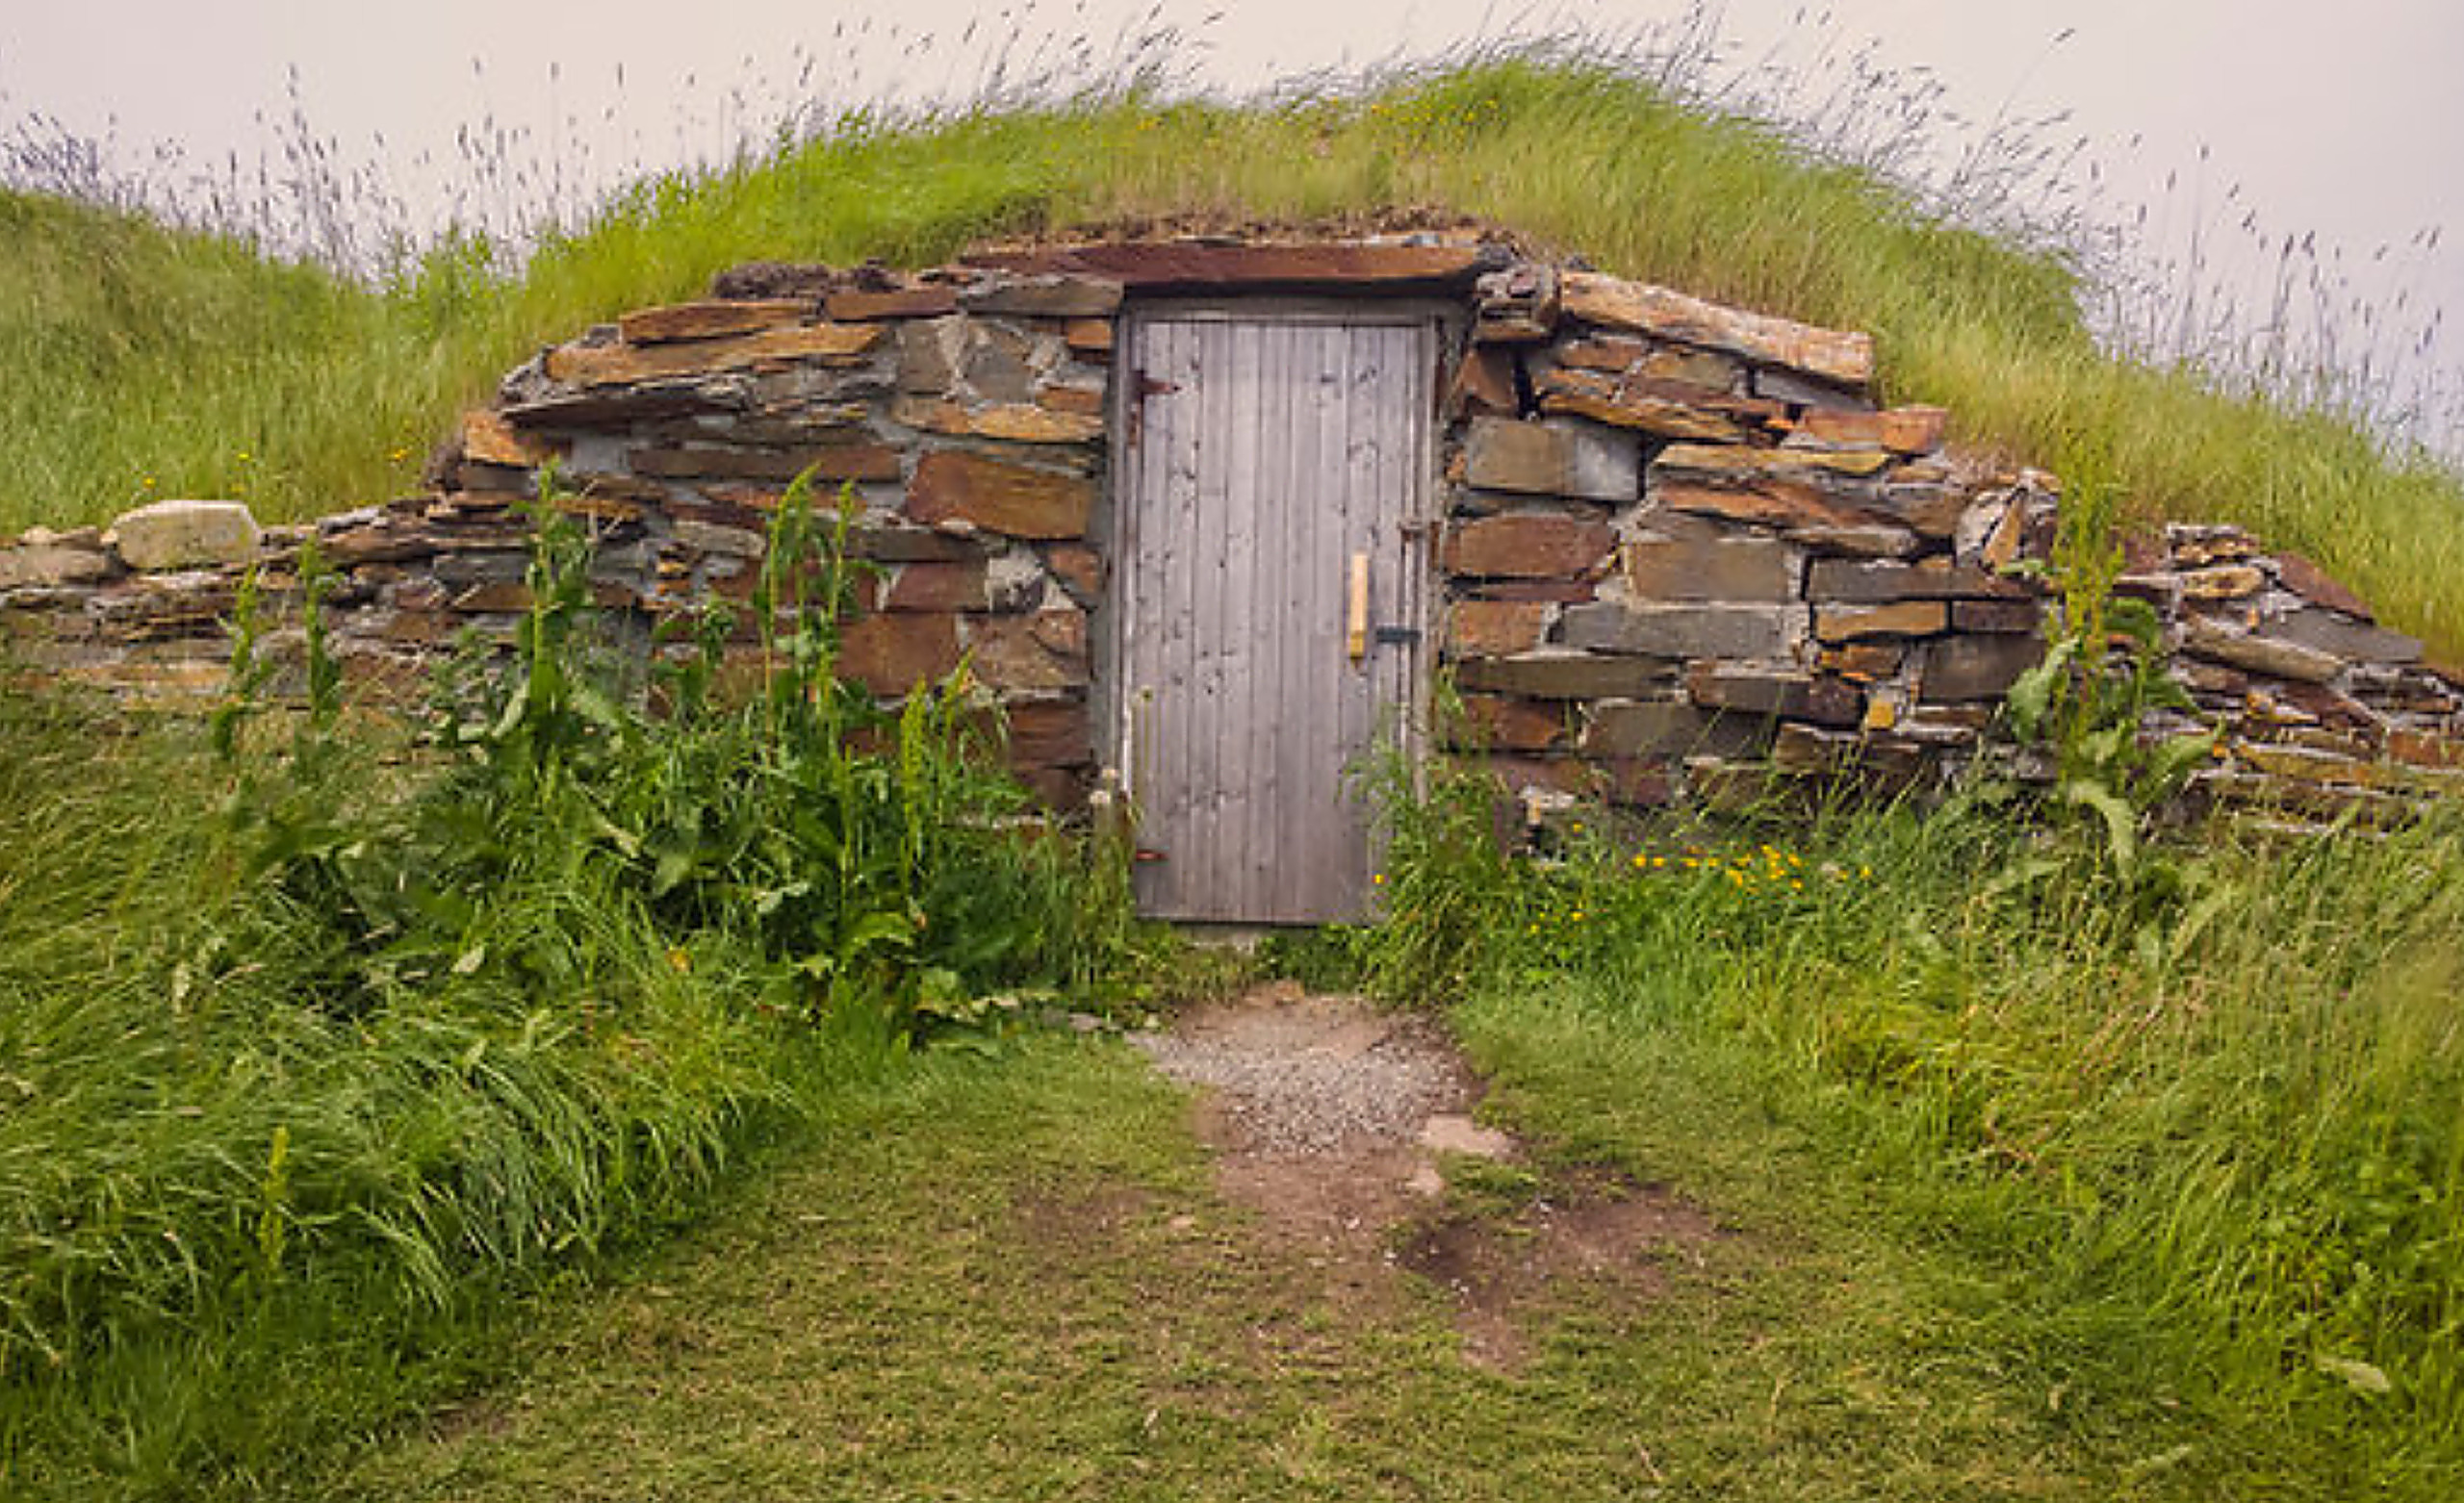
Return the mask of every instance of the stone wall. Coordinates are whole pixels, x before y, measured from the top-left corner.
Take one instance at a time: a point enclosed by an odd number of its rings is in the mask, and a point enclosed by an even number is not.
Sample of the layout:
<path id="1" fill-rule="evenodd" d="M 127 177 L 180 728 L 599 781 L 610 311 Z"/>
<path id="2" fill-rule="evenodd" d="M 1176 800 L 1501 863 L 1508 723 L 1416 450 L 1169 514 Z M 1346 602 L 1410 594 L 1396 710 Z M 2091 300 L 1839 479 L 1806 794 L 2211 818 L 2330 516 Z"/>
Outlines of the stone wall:
<path id="1" fill-rule="evenodd" d="M 0 550 L 0 654 L 35 677 L 89 684 L 141 701 L 192 702 L 218 690 L 239 576 L 254 566 L 277 613 L 295 602 L 297 550 L 312 533 L 340 576 L 328 602 L 338 653 L 355 681 L 399 695 L 459 636 L 506 640 L 526 604 L 524 500 L 550 461 L 594 540 L 594 595 L 644 645 L 662 619 L 750 593 L 780 494 L 806 470 L 856 508 L 851 551 L 872 567 L 845 636 L 843 671 L 886 700 L 959 667 L 1008 708 L 1013 763 L 1054 804 L 1075 804 L 1095 774 L 1091 695 L 1105 602 L 1113 338 L 1123 300 L 1155 293 L 1447 297 L 1469 311 L 1448 372 L 1440 651 L 1462 708 L 1437 734 L 1450 750 L 1481 749 L 1536 803 L 1585 793 L 1641 805 L 1760 797 L 1773 777 L 1896 790 L 1939 781 L 1986 751 L 2002 693 L 2042 652 L 2043 587 L 2020 566 L 2047 552 L 2058 497 L 2050 476 L 1999 471 L 1945 448 L 1943 412 L 1876 403 L 1872 343 L 1526 257 L 1479 236 L 1422 235 L 1358 242 L 1163 242 L 1025 248 L 918 275 L 765 264 L 723 275 L 708 301 L 639 311 L 527 361 L 437 456 L 428 495 L 263 530 L 232 503 L 163 502 L 97 530 L 31 533 Z M 2385 815 L 2464 780 L 2460 683 L 2313 567 L 2226 527 L 2177 527 L 2137 544 L 2122 588 L 2158 605 L 2176 672 L 2227 738 L 2205 797 Z"/>
<path id="2" fill-rule="evenodd" d="M 1479 747 L 1534 799 L 1585 794 L 1648 805 L 1688 799 L 1721 805 L 1768 797 L 1775 779 L 1891 792 L 1941 782 L 1989 751 L 2002 696 L 2041 654 L 2050 586 L 2026 564 L 2046 560 L 2056 526 L 2057 482 L 2039 471 L 2005 472 L 1946 449 L 1940 409 L 1878 407 L 1869 340 L 1737 312 L 1596 274 L 1524 264 L 1479 281 L 1470 346 L 1454 379 L 1451 511 L 1442 561 L 1450 599 L 1446 645 L 1464 713 L 1448 733 L 1456 748 Z M 2424 663 L 2421 643 L 2376 625 L 2365 604 L 2296 554 L 2268 555 L 2240 528 L 2175 526 L 2133 542 L 2119 589 L 2157 607 L 2173 670 L 2222 735 L 2218 763 L 2196 779 L 2197 796 L 2330 813 L 2348 806 L 2390 814 L 2427 791 L 2464 791 L 2458 675 Z"/>

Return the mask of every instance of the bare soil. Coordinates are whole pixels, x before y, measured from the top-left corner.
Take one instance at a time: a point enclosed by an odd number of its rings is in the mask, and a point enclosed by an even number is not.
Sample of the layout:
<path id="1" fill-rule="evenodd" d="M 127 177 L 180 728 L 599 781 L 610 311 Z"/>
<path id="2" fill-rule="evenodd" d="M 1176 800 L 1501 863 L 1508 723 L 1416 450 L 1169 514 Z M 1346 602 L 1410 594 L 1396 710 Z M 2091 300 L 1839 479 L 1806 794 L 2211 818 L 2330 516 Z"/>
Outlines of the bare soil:
<path id="1" fill-rule="evenodd" d="M 1214 1152 L 1217 1189 L 1320 1271 L 1340 1304 L 1381 1307 L 1401 1293 L 1405 1273 L 1428 1281 L 1453 1302 L 1468 1360 L 1508 1371 L 1527 1361 L 1536 1325 L 1574 1305 L 1606 1314 L 1660 1294 L 1672 1261 L 1697 1261 L 1703 1244 L 1722 1235 L 1710 1215 L 1671 1192 L 1599 1166 L 1559 1167 L 1537 1162 L 1528 1144 L 1476 1118 L 1485 1086 L 1439 1027 L 1423 1017 L 1381 1012 L 1356 997 L 1310 994 L 1294 982 L 1275 982 L 1185 1012 L 1170 1031 L 1134 1039 L 1167 1077 L 1201 1088 L 1193 1109 L 1196 1134 Z M 1514 1165 L 1529 1193 L 1510 1196 L 1450 1194 L 1449 1159 Z"/>

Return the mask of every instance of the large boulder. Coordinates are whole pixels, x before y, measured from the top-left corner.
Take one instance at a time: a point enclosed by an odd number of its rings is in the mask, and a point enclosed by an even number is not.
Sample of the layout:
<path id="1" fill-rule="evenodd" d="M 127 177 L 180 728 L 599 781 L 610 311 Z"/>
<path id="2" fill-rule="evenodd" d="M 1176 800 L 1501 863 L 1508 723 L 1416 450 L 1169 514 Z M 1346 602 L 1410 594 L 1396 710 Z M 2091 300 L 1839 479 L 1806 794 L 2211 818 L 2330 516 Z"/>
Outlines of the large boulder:
<path id="1" fill-rule="evenodd" d="M 244 503 L 230 500 L 165 499 L 123 514 L 113 522 L 104 539 L 131 570 L 149 573 L 245 564 L 256 558 L 260 537 L 259 525 Z"/>

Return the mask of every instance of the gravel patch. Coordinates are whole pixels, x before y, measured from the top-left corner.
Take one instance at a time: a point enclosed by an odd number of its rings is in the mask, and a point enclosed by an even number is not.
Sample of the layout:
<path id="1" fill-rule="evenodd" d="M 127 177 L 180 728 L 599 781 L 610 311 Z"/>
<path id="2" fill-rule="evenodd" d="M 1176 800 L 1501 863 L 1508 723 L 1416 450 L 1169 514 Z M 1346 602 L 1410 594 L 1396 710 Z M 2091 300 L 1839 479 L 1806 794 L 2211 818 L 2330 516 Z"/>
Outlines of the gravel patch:
<path id="1" fill-rule="evenodd" d="M 1452 1051 L 1416 1020 L 1380 1016 L 1355 998 L 1250 998 L 1232 1007 L 1198 1016 L 1171 1032 L 1134 1036 L 1133 1041 L 1167 1078 L 1213 1090 L 1217 1108 L 1248 1154 L 1279 1158 L 1343 1155 L 1417 1143 L 1430 1115 L 1463 1107 L 1471 1091 Z"/>

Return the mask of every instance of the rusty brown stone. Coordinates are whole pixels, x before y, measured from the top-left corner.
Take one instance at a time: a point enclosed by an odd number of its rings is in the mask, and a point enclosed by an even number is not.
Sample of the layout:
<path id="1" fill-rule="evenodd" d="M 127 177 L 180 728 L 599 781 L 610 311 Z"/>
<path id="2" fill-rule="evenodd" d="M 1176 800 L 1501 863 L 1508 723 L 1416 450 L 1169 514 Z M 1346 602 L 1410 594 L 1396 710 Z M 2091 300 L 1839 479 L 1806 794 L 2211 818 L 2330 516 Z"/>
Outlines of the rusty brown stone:
<path id="1" fill-rule="evenodd" d="M 1466 589 L 1471 598 L 1485 600 L 1527 602 L 1574 603 L 1595 599 L 1598 595 L 1598 581 L 1589 577 L 1568 579 L 1474 579 L 1458 582 L 1458 587 Z"/>
<path id="2" fill-rule="evenodd" d="M 902 697 L 919 685 L 937 682 L 957 668 L 961 658 L 956 616 L 948 614 L 907 613 L 865 617 L 843 627 L 836 672 L 880 698 Z"/>
<path id="3" fill-rule="evenodd" d="M 1948 415 L 1943 408 L 1929 406 L 1905 406 L 1875 412 L 1811 408 L 1800 415 L 1797 431 L 1815 443 L 1842 448 L 1879 448 L 1905 455 L 1923 455 L 1940 448 Z"/>
<path id="4" fill-rule="evenodd" d="M 2245 564 L 2222 564 L 2185 572 L 2179 575 L 2183 599 L 2192 600 L 2216 601 L 2245 598 L 2257 594 L 2267 586 L 2267 578 L 2257 568 Z"/>
<path id="5" fill-rule="evenodd" d="M 544 360 L 551 380 L 594 387 L 749 369 L 763 365 L 808 360 L 828 364 L 851 364 L 864 357 L 882 339 L 881 325 L 820 323 L 780 327 L 739 336 L 659 344 L 563 345 L 550 350 Z"/>
<path id="6" fill-rule="evenodd" d="M 1076 699 L 1021 701 L 1007 706 L 1005 716 L 1008 755 L 1013 766 L 1061 768 L 1088 766 L 1092 763 L 1091 721 L 1085 701 Z"/>
<path id="7" fill-rule="evenodd" d="M 1515 358 L 1509 350 L 1480 346 L 1468 352 L 1451 372 L 1447 399 L 1449 410 L 1461 415 L 1512 417 L 1519 411 L 1520 402 L 1514 375 Z"/>
<path id="8" fill-rule="evenodd" d="M 1774 477 L 1744 485 L 1701 482 L 1685 477 L 1653 478 L 1649 496 L 1661 506 L 1683 514 L 1815 534 L 1860 525 L 1859 514 L 1851 507 L 1827 500 L 1821 487 L 1799 480 Z"/>
<path id="9" fill-rule="evenodd" d="M 910 563 L 900 569 L 889 586 L 883 609 L 890 611 L 980 611 L 985 609 L 987 566 L 982 559 L 964 561 Z"/>
<path id="10" fill-rule="evenodd" d="M 1553 611 L 1548 603 L 1488 600 L 1457 600 L 1448 608 L 1447 650 L 1455 657 L 1502 656 L 1530 650 L 1539 647 Z"/>
<path id="11" fill-rule="evenodd" d="M 976 622 L 969 635 L 968 654 L 974 676 L 992 689 L 1014 692 L 1039 692 L 1084 688 L 1090 679 L 1085 657 L 1057 651 L 1037 637 L 1031 619 L 1011 618 Z"/>
<path id="12" fill-rule="evenodd" d="M 1906 659 L 1906 644 L 1890 639 L 1854 642 L 1824 649 L 1818 656 L 1817 667 L 1823 672 L 1835 674 L 1856 682 L 1870 683 L 1896 675 Z"/>
<path id="13" fill-rule="evenodd" d="M 1068 348 L 1081 355 L 1109 356 L 1115 348 L 1116 333 L 1113 321 L 1110 318 L 1085 318 L 1066 320 L 1064 330 L 1064 340 Z"/>
<path id="14" fill-rule="evenodd" d="M 1661 438 L 1705 443 L 1743 443 L 1748 431 L 1731 419 L 1688 403 L 1652 395 L 1629 394 L 1614 377 L 1578 369 L 1560 369 L 1547 372 L 1539 382 L 1540 407 L 1544 413 L 1576 416 Z"/>
<path id="15" fill-rule="evenodd" d="M 1093 548 L 1082 544 L 1057 544 L 1045 549 L 1044 558 L 1047 568 L 1082 605 L 1091 604 L 1101 598 L 1107 572 L 1103 556 Z"/>
<path id="16" fill-rule="evenodd" d="M 1727 308 L 1660 288 L 1590 272 L 1569 271 L 1561 277 L 1561 305 L 1567 316 L 1604 327 L 1630 329 L 1807 372 L 1827 381 L 1855 386 L 1870 382 L 1874 369 L 1872 340 L 1864 333 L 1828 330 L 1771 317 Z"/>
<path id="17" fill-rule="evenodd" d="M 1613 530 L 1603 522 L 1553 514 L 1509 514 L 1475 520 L 1450 530 L 1443 548 L 1443 567 L 1450 573 L 1498 577 L 1559 577 L 1590 574 L 1606 565 L 1615 542 Z"/>
<path id="18" fill-rule="evenodd" d="M 1074 607 L 1043 609 L 1029 617 L 1029 630 L 1040 644 L 1065 657 L 1083 660 L 1088 652 L 1088 618 L 1084 612 Z"/>
<path id="19" fill-rule="evenodd" d="M 1736 395 L 1744 367 L 1728 356 L 1619 335 L 1602 334 L 1558 344 L 1553 352 L 1561 365 L 1578 369 L 1612 371 L 1632 380 L 1670 390 L 1660 393 L 1676 400 L 1680 390 L 1696 399 L 1719 398 L 1724 411 L 1740 410 L 1728 404 L 1734 403 L 1760 416 L 1779 417 L 1786 412 L 1784 404 Z"/>
<path id="20" fill-rule="evenodd" d="M 1094 485 L 1082 477 L 1042 471 L 963 451 L 946 450 L 926 454 L 918 463 L 907 492 L 906 512 L 916 521 L 935 525 L 960 521 L 1006 536 L 1047 541 L 1084 537 L 1094 499 Z"/>
<path id="21" fill-rule="evenodd" d="M 824 296 L 823 307 L 830 319 L 852 322 L 937 317 L 956 313 L 958 306 L 957 289 L 947 284 L 921 284 L 878 290 L 856 288 L 835 290 Z"/>
<path id="22" fill-rule="evenodd" d="M 2393 729 L 2388 732 L 2384 749 L 2387 755 L 2396 760 L 2416 766 L 2450 769 L 2464 769 L 2464 739 L 2403 729 Z"/>
<path id="23" fill-rule="evenodd" d="M 1062 413 L 1100 419 L 1106 414 L 1107 395 L 1101 388 L 1077 386 L 1048 385 L 1039 390 L 1036 398 L 1038 405 L 1054 413 Z M 1102 430 L 1099 423 L 1095 436 L 1100 436 Z"/>
<path id="24" fill-rule="evenodd" d="M 1841 643 L 1869 638 L 1925 636 L 1944 631 L 1949 624 L 1949 606 L 1941 600 L 1907 600 L 1877 604 L 1824 604 L 1814 607 L 1814 635 L 1825 643 Z"/>
<path id="25" fill-rule="evenodd" d="M 1706 708 L 1850 726 L 1861 723 L 1864 698 L 1857 686 L 1838 679 L 1780 670 L 1710 661 L 1696 664 L 1685 675 L 1685 690 L 1694 702 Z"/>
<path id="26" fill-rule="evenodd" d="M 526 469 L 546 464 L 569 446 L 517 431 L 500 413 L 479 409 L 465 413 L 461 436 L 463 453 L 470 461 Z"/>
<path id="27" fill-rule="evenodd" d="M 1567 719 L 1564 705 L 1499 695 L 1467 694 L 1460 697 L 1462 723 L 1449 727 L 1449 745 L 1461 750 L 1490 749 L 1506 752 L 1525 752 L 1547 751 L 1558 745 L 1568 734 Z"/>
<path id="28" fill-rule="evenodd" d="M 2374 617 L 2367 602 L 2328 574 L 2314 562 L 2302 554 L 2287 551 L 2276 554 L 2279 584 L 2314 604 L 2341 611 L 2366 622 L 2374 621 Z"/>
<path id="29" fill-rule="evenodd" d="M 1020 443 L 1065 444 L 1090 442 L 1102 439 L 1107 429 L 1100 416 L 1068 413 L 1024 403 L 993 403 L 971 406 L 945 399 L 901 396 L 892 405 L 891 416 L 899 422 L 927 431 L 955 436 L 974 436 Z"/>
<path id="30" fill-rule="evenodd" d="M 776 299 L 704 301 L 644 309 L 621 315 L 617 325 L 626 344 L 641 345 L 741 335 L 801 322 L 810 318 L 815 306 L 808 297 Z"/>

